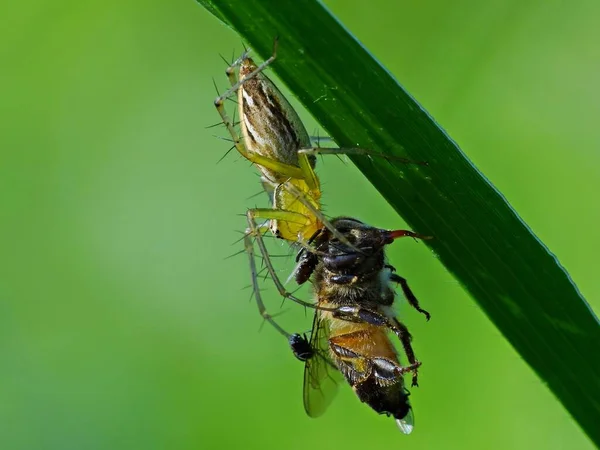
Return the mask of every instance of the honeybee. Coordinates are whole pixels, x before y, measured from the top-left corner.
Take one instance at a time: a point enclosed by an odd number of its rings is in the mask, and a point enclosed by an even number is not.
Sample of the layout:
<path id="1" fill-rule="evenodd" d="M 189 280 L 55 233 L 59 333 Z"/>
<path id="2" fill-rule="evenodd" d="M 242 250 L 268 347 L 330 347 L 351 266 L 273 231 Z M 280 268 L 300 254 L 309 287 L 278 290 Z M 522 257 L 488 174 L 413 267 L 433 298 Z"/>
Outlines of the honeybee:
<path id="1" fill-rule="evenodd" d="M 403 378 L 404 373 L 413 372 L 412 386 L 417 386 L 417 370 L 421 364 L 415 357 L 408 328 L 396 318 L 392 308 L 396 296 L 391 283 L 396 282 L 400 284 L 409 303 L 429 319 L 429 313 L 421 308 L 405 279 L 396 274 L 394 268 L 386 262 L 384 247 L 407 232 L 403 230 L 388 231 L 369 226 L 355 219 L 343 217 L 332 220 L 332 224 L 354 247 L 348 248 L 325 229 L 321 230 L 311 240 L 316 252 L 300 251 L 298 258 L 297 282 L 302 283 L 311 277 L 317 302 L 310 341 L 298 334 L 289 335 L 289 342 L 294 355 L 305 362 L 304 389 L 304 406 L 309 416 L 316 417 L 323 413 L 333 398 L 337 385 L 336 370 L 341 373 L 360 399 L 378 413 L 393 416 L 402 433 L 409 434 L 415 424 Z M 398 354 L 387 334 L 391 330 L 399 337 L 410 365 L 400 365 Z"/>

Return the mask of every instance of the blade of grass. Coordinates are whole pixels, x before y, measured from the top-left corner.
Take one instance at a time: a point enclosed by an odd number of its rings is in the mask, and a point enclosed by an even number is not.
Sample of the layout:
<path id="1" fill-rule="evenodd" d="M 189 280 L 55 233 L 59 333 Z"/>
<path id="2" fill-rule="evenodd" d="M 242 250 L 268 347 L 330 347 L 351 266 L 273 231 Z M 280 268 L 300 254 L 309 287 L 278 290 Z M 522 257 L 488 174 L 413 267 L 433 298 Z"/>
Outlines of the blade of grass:
<path id="1" fill-rule="evenodd" d="M 206 8 L 237 31 L 263 57 L 270 57 L 274 37 L 280 35 L 278 58 L 272 68 L 340 146 L 367 148 L 430 163 L 427 167 L 353 157 L 353 161 L 410 226 L 422 233 L 434 236 L 427 244 L 467 290 L 515 348 L 545 382 L 594 442 L 600 446 L 600 330 L 598 320 L 563 268 L 520 218 L 502 196 L 469 161 L 456 145 L 422 108 L 319 2 L 290 0 L 243 2 L 232 0 L 197 0 Z"/>

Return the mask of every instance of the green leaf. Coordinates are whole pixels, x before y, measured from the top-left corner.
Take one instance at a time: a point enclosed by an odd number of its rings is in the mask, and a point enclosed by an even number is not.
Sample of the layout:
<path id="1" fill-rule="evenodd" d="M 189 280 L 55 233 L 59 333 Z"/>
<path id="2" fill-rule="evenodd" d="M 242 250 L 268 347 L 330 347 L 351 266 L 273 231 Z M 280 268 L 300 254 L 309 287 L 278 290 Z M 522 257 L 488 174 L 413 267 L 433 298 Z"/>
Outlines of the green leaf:
<path id="1" fill-rule="evenodd" d="M 430 163 L 422 166 L 352 157 L 357 166 L 413 229 L 435 237 L 426 243 L 461 283 L 513 346 L 544 381 L 595 443 L 600 446 L 600 328 L 598 320 L 561 265 L 525 224 L 502 196 L 465 156 L 457 146 L 423 109 L 341 24 L 319 2 L 290 0 L 247 2 L 198 0 L 210 11 L 233 27 L 263 58 L 271 55 L 274 36 L 280 37 L 277 61 L 271 67 L 341 147 L 362 147 Z M 511 388 L 505 379 L 502 386 Z"/>

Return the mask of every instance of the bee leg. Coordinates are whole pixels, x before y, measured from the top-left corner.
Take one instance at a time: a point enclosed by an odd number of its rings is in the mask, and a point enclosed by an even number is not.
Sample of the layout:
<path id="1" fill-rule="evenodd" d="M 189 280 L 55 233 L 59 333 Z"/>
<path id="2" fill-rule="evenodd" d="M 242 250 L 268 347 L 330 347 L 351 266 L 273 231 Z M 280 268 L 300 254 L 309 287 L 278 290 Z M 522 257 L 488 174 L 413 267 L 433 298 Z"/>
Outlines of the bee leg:
<path id="1" fill-rule="evenodd" d="M 353 322 L 364 322 L 372 325 L 386 327 L 393 331 L 397 335 L 401 335 L 410 342 L 411 336 L 405 326 L 395 319 L 392 319 L 378 312 L 355 306 L 341 306 L 332 311 L 332 315 L 336 318 Z"/>
<path id="2" fill-rule="evenodd" d="M 403 347 L 405 353 L 409 362 L 413 367 L 413 374 L 411 386 L 415 387 L 418 386 L 418 373 L 417 369 L 422 364 L 416 360 L 412 346 L 411 341 L 412 337 L 406 326 L 397 319 L 393 318 L 389 320 L 391 326 L 390 327 L 399 338 Z"/>
<path id="3" fill-rule="evenodd" d="M 352 306 L 342 306 L 335 309 L 332 313 L 333 317 L 352 322 L 365 322 L 377 326 L 388 326 L 388 318 L 381 314 L 364 308 Z"/>
<path id="4" fill-rule="evenodd" d="M 404 294 L 409 304 L 415 309 L 419 312 L 425 315 L 427 321 L 429 321 L 431 316 L 429 312 L 421 308 L 418 301 L 416 297 L 408 285 L 407 280 L 395 273 L 391 273 L 390 276 L 390 281 L 394 282 L 399 283 Z"/>
<path id="5" fill-rule="evenodd" d="M 407 366 L 399 366 L 395 369 L 397 374 L 402 375 L 408 372 L 413 372 L 413 374 L 416 373 L 417 369 L 421 366 L 421 362 L 419 361 L 414 361 L 416 362 Z M 418 386 L 418 384 L 412 384 L 413 387 Z M 414 380 L 414 374 L 413 376 L 413 382 Z"/>
<path id="6" fill-rule="evenodd" d="M 390 318 L 377 312 L 372 311 L 364 308 L 356 307 L 344 306 L 338 308 L 332 312 L 334 317 L 354 322 L 365 322 L 377 326 L 382 326 L 386 327 L 396 334 L 402 345 L 407 358 L 411 366 L 409 366 L 413 372 L 412 386 L 418 386 L 418 375 L 417 370 L 420 365 L 417 361 L 415 357 L 411 342 L 412 337 L 406 326 L 395 318 Z"/>

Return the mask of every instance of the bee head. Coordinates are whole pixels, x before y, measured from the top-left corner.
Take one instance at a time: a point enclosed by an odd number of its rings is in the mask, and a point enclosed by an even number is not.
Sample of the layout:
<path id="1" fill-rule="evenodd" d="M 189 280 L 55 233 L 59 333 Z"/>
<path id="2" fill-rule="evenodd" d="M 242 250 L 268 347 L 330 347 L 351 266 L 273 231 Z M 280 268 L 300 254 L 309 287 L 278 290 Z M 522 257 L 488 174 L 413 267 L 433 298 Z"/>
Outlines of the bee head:
<path id="1" fill-rule="evenodd" d="M 322 253 L 321 261 L 325 269 L 338 276 L 341 285 L 348 283 L 352 280 L 376 274 L 383 268 L 385 259 L 384 246 L 394 241 L 389 232 L 363 223 L 353 218 L 342 217 L 333 220 L 332 224 L 341 236 L 345 237 L 345 242 L 328 230 L 324 230 L 315 241 L 318 251 Z"/>

